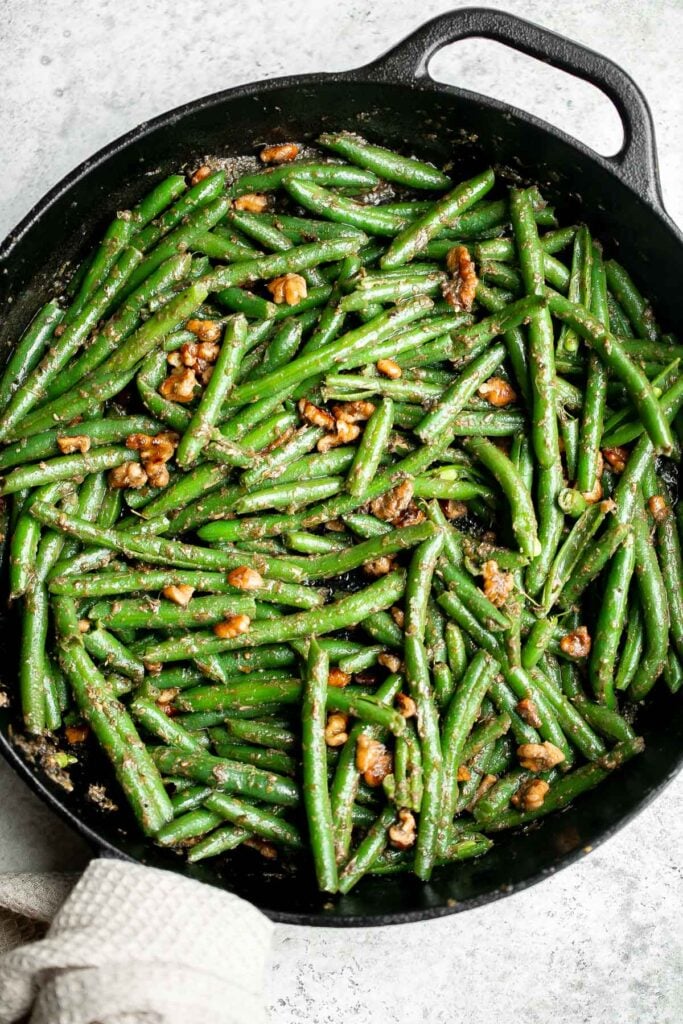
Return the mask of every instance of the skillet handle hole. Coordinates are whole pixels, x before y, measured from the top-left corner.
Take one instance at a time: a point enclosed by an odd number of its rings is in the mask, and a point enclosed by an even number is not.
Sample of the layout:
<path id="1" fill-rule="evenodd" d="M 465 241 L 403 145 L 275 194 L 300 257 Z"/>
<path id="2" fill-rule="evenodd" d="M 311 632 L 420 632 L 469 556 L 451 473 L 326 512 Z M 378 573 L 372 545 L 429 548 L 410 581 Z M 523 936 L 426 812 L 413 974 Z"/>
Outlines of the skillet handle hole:
<path id="1" fill-rule="evenodd" d="M 429 76 L 438 82 L 470 90 L 517 107 L 550 123 L 606 157 L 615 156 L 624 144 L 624 132 L 620 116 L 611 101 L 601 90 L 585 81 L 493 40 L 476 37 L 461 40 L 443 47 L 429 60 Z"/>

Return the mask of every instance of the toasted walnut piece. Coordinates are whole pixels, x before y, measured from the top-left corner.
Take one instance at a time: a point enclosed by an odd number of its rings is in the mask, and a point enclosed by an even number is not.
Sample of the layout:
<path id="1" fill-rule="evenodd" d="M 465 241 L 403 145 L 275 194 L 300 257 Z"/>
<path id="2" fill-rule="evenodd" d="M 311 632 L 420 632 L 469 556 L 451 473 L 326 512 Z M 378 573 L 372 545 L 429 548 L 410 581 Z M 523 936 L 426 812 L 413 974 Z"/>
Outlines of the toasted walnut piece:
<path id="1" fill-rule="evenodd" d="M 624 471 L 629 455 L 628 449 L 622 446 L 602 449 L 602 455 L 604 459 L 615 473 L 620 474 Z"/>
<path id="2" fill-rule="evenodd" d="M 379 577 L 387 574 L 392 571 L 394 566 L 393 557 L 384 555 L 369 561 L 365 562 L 362 567 L 365 574 L 372 577 Z"/>
<path id="3" fill-rule="evenodd" d="M 426 520 L 426 516 L 415 502 L 411 502 L 406 509 L 399 514 L 393 521 L 393 525 L 397 527 L 404 527 L 418 525 Z"/>
<path id="4" fill-rule="evenodd" d="M 493 376 L 483 383 L 478 387 L 478 394 L 494 407 L 504 407 L 517 400 L 517 394 L 508 382 L 502 378 Z"/>
<path id="5" fill-rule="evenodd" d="M 142 488 L 148 482 L 148 477 L 144 468 L 140 464 L 133 462 L 129 462 L 121 465 L 110 470 L 108 474 L 108 484 L 111 489 L 123 489 L 127 488 L 136 489 Z"/>
<path id="6" fill-rule="evenodd" d="M 164 380 L 159 388 L 159 393 L 164 397 L 170 400 L 183 404 L 190 403 L 193 399 L 195 390 L 198 386 L 198 382 L 195 374 L 193 370 L 189 368 L 175 371 Z"/>
<path id="7" fill-rule="evenodd" d="M 203 340 L 198 343 L 196 349 L 199 360 L 209 363 L 215 362 L 220 352 L 220 346 L 215 340 Z"/>
<path id="8" fill-rule="evenodd" d="M 401 692 L 396 695 L 395 702 L 398 711 L 402 717 L 407 718 L 415 717 L 417 713 L 417 706 L 412 697 L 407 694 Z"/>
<path id="9" fill-rule="evenodd" d="M 539 744 L 533 743 L 520 745 L 517 749 L 517 755 L 522 767 L 537 773 L 548 771 L 565 760 L 564 753 L 556 746 L 547 740 Z"/>
<path id="10" fill-rule="evenodd" d="M 53 333 L 55 337 L 61 337 L 64 333 L 66 329 L 66 325 L 60 323 L 55 329 Z"/>
<path id="11" fill-rule="evenodd" d="M 233 206 L 235 210 L 256 213 L 262 213 L 268 208 L 268 200 L 265 195 L 256 193 L 247 193 L 234 200 Z"/>
<path id="12" fill-rule="evenodd" d="M 82 453 L 87 453 L 91 446 L 91 439 L 85 435 L 72 435 L 57 438 L 57 445 L 61 453 L 67 455 L 77 452 Z"/>
<path id="13" fill-rule="evenodd" d="M 537 729 L 543 724 L 535 704 L 530 698 L 524 698 L 517 703 L 516 710 L 519 716 L 529 725 Z"/>
<path id="14" fill-rule="evenodd" d="M 151 662 L 145 661 L 144 663 L 146 672 L 150 675 L 155 676 L 160 674 L 163 669 L 163 663 Z"/>
<path id="15" fill-rule="evenodd" d="M 310 424 L 326 430 L 332 431 L 336 430 L 336 423 L 335 419 L 327 410 L 323 409 L 304 398 L 299 400 L 297 408 L 302 419 Z"/>
<path id="16" fill-rule="evenodd" d="M 195 590 L 193 586 L 186 584 L 170 585 L 163 588 L 162 593 L 164 597 L 180 607 L 185 608 L 188 606 Z"/>
<path id="17" fill-rule="evenodd" d="M 319 439 L 317 443 L 316 447 L 319 452 L 323 453 L 331 449 L 348 443 L 356 439 L 360 434 L 360 429 L 356 424 L 344 421 L 338 421 L 336 424 L 337 429 L 334 433 L 330 433 Z"/>
<path id="18" fill-rule="evenodd" d="M 401 808 L 398 812 L 398 816 L 399 822 L 390 826 L 388 830 L 389 842 L 391 846 L 399 850 L 405 850 L 411 848 L 415 843 L 417 834 L 415 817 L 409 809 L 405 808 Z"/>
<path id="19" fill-rule="evenodd" d="M 391 522 L 403 512 L 412 502 L 414 487 L 412 480 L 406 479 L 392 489 L 372 501 L 371 506 L 372 513 L 380 520 Z"/>
<path id="20" fill-rule="evenodd" d="M 487 774 L 481 779 L 473 798 L 467 806 L 467 811 L 472 811 L 481 798 L 497 781 L 497 776 L 492 774 Z"/>
<path id="21" fill-rule="evenodd" d="M 82 618 L 78 620 L 78 627 L 79 633 L 83 634 L 89 632 L 91 628 L 92 624 L 90 620 L 86 618 Z"/>
<path id="22" fill-rule="evenodd" d="M 488 560 L 482 565 L 483 585 L 483 590 L 486 597 L 498 608 L 503 606 L 513 589 L 514 585 L 514 579 L 511 573 L 501 571 L 495 560 Z"/>
<path id="23" fill-rule="evenodd" d="M 270 860 L 276 860 L 278 856 L 277 848 L 271 843 L 266 840 L 256 837 L 251 837 L 242 841 L 241 845 L 249 847 L 257 851 L 263 857 Z"/>
<path id="24" fill-rule="evenodd" d="M 293 161 L 299 153 L 299 145 L 290 142 L 266 146 L 260 151 L 259 157 L 262 162 L 267 164 L 278 163 L 284 163 Z"/>
<path id="25" fill-rule="evenodd" d="M 393 620 L 400 629 L 404 629 L 405 621 L 405 615 L 404 610 L 396 606 L 392 606 L 390 609 L 390 613 Z"/>
<path id="26" fill-rule="evenodd" d="M 198 344 L 195 342 L 186 342 L 179 349 L 181 364 L 186 367 L 194 368 L 198 366 Z"/>
<path id="27" fill-rule="evenodd" d="M 356 768 L 361 772 L 366 783 L 370 786 L 375 787 L 380 785 L 385 777 L 392 772 L 392 756 L 383 743 L 362 733 L 358 737 L 356 748 Z"/>
<path id="28" fill-rule="evenodd" d="M 468 513 L 467 505 L 463 502 L 458 500 L 448 499 L 441 502 L 441 507 L 445 515 L 448 520 L 455 520 L 465 517 Z"/>
<path id="29" fill-rule="evenodd" d="M 230 585 L 242 590 L 254 590 L 263 587 L 264 583 L 263 576 L 256 570 L 246 565 L 240 566 L 230 571 L 227 575 L 227 580 Z"/>
<path id="30" fill-rule="evenodd" d="M 346 421 L 351 423 L 367 421 L 375 411 L 375 404 L 364 399 L 333 405 L 333 412 L 334 416 L 337 421 Z"/>
<path id="31" fill-rule="evenodd" d="M 220 324 L 212 320 L 195 318 L 187 321 L 186 326 L 187 330 L 194 334 L 200 342 L 217 342 L 221 336 L 222 329 Z"/>
<path id="32" fill-rule="evenodd" d="M 390 379 L 399 379 L 402 375 L 402 370 L 398 363 L 392 359 L 388 358 L 377 360 L 376 367 L 379 373 Z"/>
<path id="33" fill-rule="evenodd" d="M 70 725 L 65 728 L 65 736 L 69 744 L 76 745 L 85 742 L 89 735 L 90 731 L 88 724 L 85 723 L 77 725 Z"/>
<path id="34" fill-rule="evenodd" d="M 351 682 L 352 676 L 350 673 L 345 672 L 337 667 L 335 667 L 330 669 L 328 676 L 328 686 L 335 688 L 342 688 L 346 686 Z"/>
<path id="35" fill-rule="evenodd" d="M 543 805 L 546 796 L 550 789 L 549 785 L 546 781 L 539 779 L 531 779 L 522 784 L 519 790 L 515 793 L 511 799 L 511 803 L 516 807 L 525 812 L 535 811 Z"/>
<path id="36" fill-rule="evenodd" d="M 222 622 L 218 623 L 213 626 L 213 631 L 216 636 L 222 639 L 229 639 L 249 631 L 251 621 L 248 615 L 242 614 L 230 616 Z"/>
<path id="37" fill-rule="evenodd" d="M 190 185 L 193 186 L 198 184 L 212 173 L 210 167 L 205 164 L 196 169 L 191 175 L 189 181 Z"/>
<path id="38" fill-rule="evenodd" d="M 667 519 L 670 513 L 670 510 L 665 499 L 662 495 L 653 495 L 648 500 L 648 508 L 655 522 L 660 523 Z"/>
<path id="39" fill-rule="evenodd" d="M 293 273 L 289 273 L 278 277 L 269 282 L 266 287 L 271 294 L 275 303 L 280 304 L 286 303 L 289 306 L 294 306 L 307 296 L 307 287 L 306 280 L 300 275 Z"/>
<path id="40" fill-rule="evenodd" d="M 456 777 L 457 782 L 465 782 L 469 781 L 471 777 L 471 773 L 467 766 L 463 764 L 458 766 Z"/>
<path id="41" fill-rule="evenodd" d="M 328 521 L 324 524 L 324 528 L 332 532 L 343 533 L 347 530 L 342 520 L 338 519 L 333 519 Z"/>
<path id="42" fill-rule="evenodd" d="M 340 713 L 333 713 L 328 716 L 325 729 L 325 739 L 327 746 L 336 747 L 343 745 L 348 740 L 348 734 L 347 730 L 348 724 L 348 716 Z"/>
<path id="43" fill-rule="evenodd" d="M 466 246 L 454 246 L 448 253 L 446 259 L 446 266 L 451 277 L 442 287 L 442 294 L 447 303 L 457 310 L 471 310 L 475 295 L 478 282 L 475 265 Z"/>
<path id="44" fill-rule="evenodd" d="M 144 433 L 133 433 L 126 438 L 126 447 L 131 450 L 141 451 L 150 447 L 152 442 L 152 436 Z"/>
<path id="45" fill-rule="evenodd" d="M 378 655 L 377 662 L 391 673 L 396 673 L 402 670 L 402 660 L 395 654 L 387 652 L 383 652 Z"/>
<path id="46" fill-rule="evenodd" d="M 183 365 L 182 356 L 180 350 L 174 350 L 167 354 L 167 362 L 171 367 L 177 368 Z"/>
<path id="47" fill-rule="evenodd" d="M 167 486 L 170 480 L 170 476 L 168 468 L 163 460 L 145 460 L 144 464 L 149 484 L 153 487 L 158 488 L 163 488 Z"/>
<path id="48" fill-rule="evenodd" d="M 586 626 L 579 626 L 578 628 L 562 637 L 560 641 L 560 649 L 571 658 L 583 658 L 587 657 L 591 649 L 591 638 Z"/>
<path id="49" fill-rule="evenodd" d="M 160 690 L 156 698 L 156 703 L 161 706 L 171 704 L 176 697 L 181 692 L 179 687 L 170 687 Z"/>

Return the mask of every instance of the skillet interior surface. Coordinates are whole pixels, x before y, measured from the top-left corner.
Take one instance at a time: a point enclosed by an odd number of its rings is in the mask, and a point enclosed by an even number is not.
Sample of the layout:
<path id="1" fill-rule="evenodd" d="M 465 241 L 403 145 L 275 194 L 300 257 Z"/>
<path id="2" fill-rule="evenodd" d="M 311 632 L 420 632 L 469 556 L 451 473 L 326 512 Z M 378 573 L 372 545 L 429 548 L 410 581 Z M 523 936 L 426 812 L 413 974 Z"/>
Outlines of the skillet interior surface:
<path id="1" fill-rule="evenodd" d="M 502 180 L 538 183 L 547 199 L 555 204 L 562 224 L 586 219 L 609 253 L 623 260 L 652 302 L 665 329 L 675 328 L 678 309 L 677 285 L 683 258 L 681 242 L 665 217 L 580 147 L 521 112 L 449 87 L 382 82 L 360 71 L 345 75 L 311 76 L 244 87 L 194 103 L 141 127 L 86 163 L 50 194 L 8 240 L 1 254 L 4 317 L 0 343 L 4 355 L 39 305 L 49 297 L 67 262 L 84 256 L 117 210 L 126 207 L 163 175 L 200 162 L 208 154 L 226 158 L 253 151 L 259 142 L 285 140 L 312 141 L 321 130 L 355 129 L 370 139 L 443 163 L 452 160 L 456 180 L 493 164 Z M 179 856 L 142 840 L 126 810 L 105 813 L 84 797 L 88 782 L 112 778 L 96 752 L 72 773 L 74 792 L 66 792 L 24 760 L 7 738 L 17 709 L 0 709 L 1 740 L 6 756 L 53 807 L 103 851 L 175 870 L 226 888 L 256 904 L 274 918 L 292 923 L 365 925 L 407 921 L 473 907 L 539 880 L 617 829 L 676 773 L 683 739 L 681 702 L 659 686 L 640 714 L 638 724 L 647 744 L 646 752 L 566 811 L 548 818 L 522 834 L 501 835 L 485 858 L 437 870 L 428 886 L 408 878 L 365 879 L 351 894 L 333 902 L 315 890 L 309 865 L 302 864 L 286 871 L 274 870 L 252 851 L 236 851 L 223 861 L 187 867 Z M 3 681 L 11 694 L 16 676 L 16 623 L 8 615 L 0 624 Z"/>

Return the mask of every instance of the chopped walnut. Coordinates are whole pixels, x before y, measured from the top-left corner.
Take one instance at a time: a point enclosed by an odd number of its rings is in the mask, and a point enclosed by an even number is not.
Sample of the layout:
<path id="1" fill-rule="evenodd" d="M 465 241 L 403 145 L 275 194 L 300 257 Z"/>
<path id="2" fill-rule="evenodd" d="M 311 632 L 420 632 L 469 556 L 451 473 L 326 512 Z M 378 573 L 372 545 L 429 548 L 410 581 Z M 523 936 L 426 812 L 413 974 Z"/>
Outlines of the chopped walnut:
<path id="1" fill-rule="evenodd" d="M 188 320 L 186 326 L 187 330 L 194 334 L 200 342 L 216 343 L 221 336 L 221 325 L 214 321 L 207 319 L 197 319 Z"/>
<path id="2" fill-rule="evenodd" d="M 179 439 L 178 435 L 173 432 L 166 431 L 153 436 L 142 433 L 135 433 L 128 436 L 126 440 L 126 447 L 140 452 L 143 461 L 150 459 L 166 462 L 172 457 Z"/>
<path id="3" fill-rule="evenodd" d="M 57 438 L 57 445 L 61 453 L 66 455 L 78 452 L 83 454 L 88 452 L 91 446 L 91 439 L 86 435 L 72 435 Z"/>
<path id="4" fill-rule="evenodd" d="M 402 717 L 407 718 L 415 717 L 417 713 L 417 706 L 414 700 L 407 694 L 399 692 L 395 699 L 396 707 Z"/>
<path id="5" fill-rule="evenodd" d="M 268 208 L 268 200 L 265 195 L 256 193 L 247 193 L 235 199 L 233 205 L 235 210 L 256 213 L 262 213 Z"/>
<path id="6" fill-rule="evenodd" d="M 522 784 L 519 790 L 515 793 L 511 799 L 511 803 L 522 811 L 527 812 L 538 810 L 543 804 L 546 796 L 550 789 L 549 785 L 546 781 L 539 779 L 530 779 Z"/>
<path id="7" fill-rule="evenodd" d="M 162 593 L 164 597 L 180 607 L 185 608 L 188 606 L 195 590 L 194 586 L 184 584 L 178 585 L 169 585 L 163 588 Z"/>
<path id="8" fill-rule="evenodd" d="M 328 686 L 335 688 L 342 688 L 346 686 L 351 682 L 352 676 L 351 674 L 344 671 L 337 667 L 334 667 L 330 669 L 328 676 Z"/>
<path id="9" fill-rule="evenodd" d="M 175 371 L 164 380 L 159 388 L 159 393 L 164 397 L 170 400 L 183 404 L 190 403 L 193 399 L 195 390 L 198 386 L 198 382 L 194 371 L 189 368 L 183 368 Z"/>
<path id="10" fill-rule="evenodd" d="M 405 808 L 401 808 L 398 812 L 398 816 L 399 822 L 390 826 L 388 830 L 389 841 L 391 846 L 399 850 L 405 850 L 411 848 L 415 843 L 417 835 L 415 817 L 409 809 Z"/>
<path id="11" fill-rule="evenodd" d="M 398 673 L 402 668 L 402 661 L 397 655 L 387 652 L 383 652 L 378 655 L 377 662 L 391 673 Z"/>
<path id="12" fill-rule="evenodd" d="M 210 340 L 201 340 L 197 345 L 197 356 L 199 360 L 209 363 L 215 362 L 220 352 L 220 346 L 216 341 Z"/>
<path id="13" fill-rule="evenodd" d="M 522 767 L 537 773 L 548 771 L 565 760 L 565 755 L 561 750 L 549 741 L 538 744 L 532 743 L 520 745 L 517 749 L 517 755 Z"/>
<path id="14" fill-rule="evenodd" d="M 468 513 L 467 505 L 463 502 L 458 500 L 448 499 L 440 503 L 445 516 L 449 520 L 456 520 L 465 517 Z"/>
<path id="15" fill-rule="evenodd" d="M 375 404 L 366 400 L 357 400 L 333 405 L 333 413 L 337 421 L 346 421 L 351 423 L 367 421 L 375 411 Z"/>
<path id="16" fill-rule="evenodd" d="M 324 525 L 324 528 L 332 532 L 343 533 L 347 530 L 343 521 L 339 519 L 328 520 Z"/>
<path id="17" fill-rule="evenodd" d="M 414 487 L 412 480 L 406 479 L 395 487 L 376 498 L 371 503 L 371 509 L 376 518 L 392 523 L 412 502 Z"/>
<path id="18" fill-rule="evenodd" d="M 168 687 L 159 691 L 155 701 L 159 705 L 163 708 L 164 706 L 172 703 L 181 691 L 179 687 Z"/>
<path id="19" fill-rule="evenodd" d="M 653 495 L 648 500 L 648 508 L 655 522 L 660 523 L 666 520 L 670 514 L 670 510 L 665 499 L 662 495 Z"/>
<path id="20" fill-rule="evenodd" d="M 152 487 L 159 488 L 163 488 L 167 486 L 170 480 L 170 476 L 168 468 L 163 460 L 155 459 L 145 461 L 144 466 L 148 478 L 148 482 Z"/>
<path id="21" fill-rule="evenodd" d="M 338 421 L 336 425 L 337 429 L 334 433 L 327 434 L 318 441 L 316 447 L 319 452 L 323 453 L 331 449 L 348 443 L 356 439 L 360 434 L 360 428 L 355 424 L 343 421 Z"/>
<path id="22" fill-rule="evenodd" d="M 264 163 L 269 164 L 274 163 L 279 164 L 293 161 L 299 153 L 299 145 L 291 143 L 286 143 L 276 144 L 264 147 L 259 154 L 260 160 Z"/>
<path id="23" fill-rule="evenodd" d="M 183 363 L 182 355 L 180 350 L 173 350 L 166 355 L 167 363 L 174 368 L 177 368 L 184 364 Z"/>
<path id="24" fill-rule="evenodd" d="M 78 620 L 78 627 L 79 633 L 84 634 L 90 631 L 92 624 L 90 620 L 86 618 L 82 618 Z"/>
<path id="25" fill-rule="evenodd" d="M 578 659 L 587 657 L 591 649 L 591 638 L 586 626 L 579 626 L 578 628 L 562 637 L 560 641 L 560 647 L 562 651 L 570 657 Z"/>
<path id="26" fill-rule="evenodd" d="M 383 743 L 361 732 L 357 740 L 355 764 L 358 770 L 363 776 L 366 783 L 370 786 L 375 787 L 380 785 L 385 777 L 392 772 L 392 756 Z"/>
<path id="27" fill-rule="evenodd" d="M 456 777 L 457 782 L 465 782 L 469 781 L 471 777 L 471 773 L 469 769 L 466 765 L 462 764 L 458 766 Z"/>
<path id="28" fill-rule="evenodd" d="M 86 741 L 89 735 L 90 731 L 88 724 L 84 723 L 77 725 L 70 725 L 65 728 L 65 735 L 69 744 L 75 745 L 83 743 Z"/>
<path id="29" fill-rule="evenodd" d="M 230 571 L 227 576 L 227 580 L 230 585 L 242 590 L 254 590 L 263 587 L 264 581 L 260 573 L 256 570 L 247 566 L 240 566 Z"/>
<path id="30" fill-rule="evenodd" d="M 111 489 L 123 489 L 127 488 L 136 489 L 140 489 L 147 483 L 148 477 L 146 471 L 139 463 L 129 462 L 121 465 L 110 470 L 108 474 L 108 484 Z"/>
<path id="31" fill-rule="evenodd" d="M 372 577 L 379 577 L 390 573 L 394 567 L 394 562 L 392 556 L 385 555 L 369 561 L 365 562 L 362 567 L 365 574 Z"/>
<path id="32" fill-rule="evenodd" d="M 493 376 L 483 383 L 478 387 L 478 394 L 494 407 L 504 407 L 517 400 L 517 394 L 508 382 L 502 378 Z"/>
<path id="33" fill-rule="evenodd" d="M 535 728 L 539 728 L 542 724 L 542 721 L 535 704 L 530 698 L 524 698 L 517 703 L 516 710 L 519 716 L 529 725 Z"/>
<path id="34" fill-rule="evenodd" d="M 472 811 L 476 804 L 487 791 L 493 787 L 497 781 L 497 776 L 492 774 L 487 774 L 481 779 L 473 798 L 467 806 L 467 811 Z"/>
<path id="35" fill-rule="evenodd" d="M 376 366 L 379 373 L 390 379 L 399 379 L 402 375 L 402 370 L 398 363 L 388 357 L 377 361 Z"/>
<path id="36" fill-rule="evenodd" d="M 514 585 L 514 579 L 512 574 L 500 570 L 495 560 L 487 560 L 482 567 L 482 571 L 484 583 L 483 588 L 484 593 L 494 606 L 499 608 L 503 606 L 513 589 Z"/>
<path id="37" fill-rule="evenodd" d="M 426 520 L 426 516 L 415 502 L 411 502 L 406 509 L 397 516 L 393 521 L 393 525 L 397 527 L 404 527 L 418 525 Z"/>
<path id="38" fill-rule="evenodd" d="M 327 746 L 336 747 L 343 745 L 348 739 L 348 716 L 341 713 L 333 713 L 328 716 L 325 729 L 325 739 Z"/>
<path id="39" fill-rule="evenodd" d="M 396 606 L 392 606 L 390 609 L 390 613 L 392 618 L 395 623 L 400 629 L 404 629 L 405 621 L 405 615 L 404 610 Z"/>
<path id="40" fill-rule="evenodd" d="M 247 632 L 250 627 L 251 619 L 245 614 L 239 614 L 230 616 L 222 622 L 218 623 L 213 626 L 213 631 L 216 636 L 222 639 L 230 639 Z"/>
<path id="41" fill-rule="evenodd" d="M 306 280 L 300 275 L 293 273 L 288 273 L 272 280 L 266 286 L 276 304 L 281 304 L 285 303 L 289 306 L 294 306 L 307 297 L 307 287 Z"/>
<path id="42" fill-rule="evenodd" d="M 301 418 L 310 424 L 321 428 L 330 431 L 336 430 L 336 420 L 327 410 L 323 409 L 303 397 L 298 403 L 298 410 Z"/>
<path id="43" fill-rule="evenodd" d="M 145 661 L 144 663 L 146 672 L 150 675 L 155 676 L 160 674 L 163 669 L 163 663 L 159 662 L 151 662 Z"/>
<path id="44" fill-rule="evenodd" d="M 478 280 L 474 263 L 466 246 L 459 245 L 452 248 L 448 253 L 446 259 L 446 266 L 451 277 L 442 287 L 442 294 L 447 303 L 457 310 L 470 311 L 475 297 Z"/>
<path id="45" fill-rule="evenodd" d="M 210 167 L 205 164 L 196 169 L 191 175 L 189 181 L 190 185 L 193 186 L 198 184 L 212 173 Z"/>
<path id="46" fill-rule="evenodd" d="M 602 455 L 604 459 L 615 473 L 620 474 L 624 471 L 629 455 L 628 449 L 622 446 L 602 449 Z"/>

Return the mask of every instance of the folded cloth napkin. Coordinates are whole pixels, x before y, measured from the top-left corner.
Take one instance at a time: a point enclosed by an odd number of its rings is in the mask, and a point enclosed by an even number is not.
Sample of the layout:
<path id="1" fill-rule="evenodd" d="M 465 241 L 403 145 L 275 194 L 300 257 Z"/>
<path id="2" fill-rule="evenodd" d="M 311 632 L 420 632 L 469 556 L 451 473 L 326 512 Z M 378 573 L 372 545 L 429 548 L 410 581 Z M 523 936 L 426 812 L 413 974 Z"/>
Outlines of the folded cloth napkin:
<path id="1" fill-rule="evenodd" d="M 35 938 L 0 955 L 0 1024 L 30 1020 L 30 1024 L 258 1024 L 265 1021 L 265 971 L 273 925 L 259 910 L 234 895 L 173 873 L 123 861 L 94 860 L 74 886 L 72 876 L 0 875 L 0 906 L 6 909 L 0 923 L 6 926 L 5 948 L 18 939 Z M 54 916 L 44 937 L 35 939 L 42 921 Z"/>

